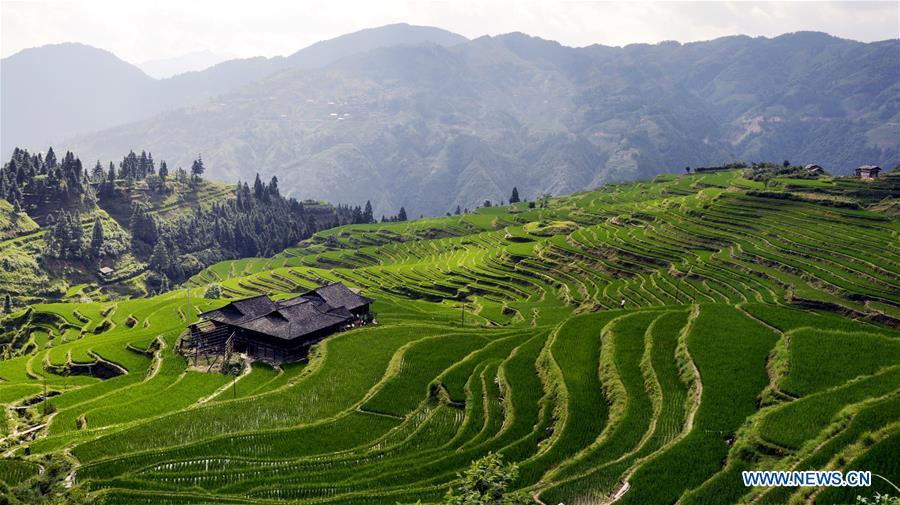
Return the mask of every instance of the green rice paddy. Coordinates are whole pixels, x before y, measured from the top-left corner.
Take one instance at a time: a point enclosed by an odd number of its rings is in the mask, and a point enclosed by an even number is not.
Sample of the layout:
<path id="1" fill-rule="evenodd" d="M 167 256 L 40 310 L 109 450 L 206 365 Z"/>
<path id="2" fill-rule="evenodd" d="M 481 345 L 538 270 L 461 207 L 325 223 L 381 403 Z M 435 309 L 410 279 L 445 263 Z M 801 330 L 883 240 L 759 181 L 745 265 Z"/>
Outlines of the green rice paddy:
<path id="1" fill-rule="evenodd" d="M 71 484 L 101 503 L 437 503 L 471 461 L 495 451 L 520 467 L 514 486 L 544 503 L 838 503 L 893 490 L 879 478 L 866 489 L 745 488 L 739 472 L 752 469 L 868 469 L 900 484 L 900 319 L 900 224 L 895 217 L 864 209 L 830 205 L 810 198 L 777 198 L 761 193 L 736 170 L 608 185 L 531 207 L 526 203 L 483 209 L 469 215 L 328 229 L 272 258 L 250 258 L 211 265 L 178 290 L 149 299 L 35 305 L 6 317 L 2 329 L 16 344 L 0 362 L 0 400 L 6 408 L 0 428 L 0 480 L 8 486 L 24 485 L 41 472 L 47 454 L 72 461 Z M 330 336 L 317 346 L 307 362 L 276 367 L 257 363 L 238 379 L 191 369 L 176 351 L 180 334 L 197 313 L 228 302 L 201 299 L 208 283 L 220 283 L 227 299 L 266 293 L 279 298 L 337 280 L 375 298 L 376 324 Z M 796 190 L 839 192 L 841 184 L 802 181 Z M 106 379 L 76 372 L 86 365 L 114 368 L 119 374 Z"/>

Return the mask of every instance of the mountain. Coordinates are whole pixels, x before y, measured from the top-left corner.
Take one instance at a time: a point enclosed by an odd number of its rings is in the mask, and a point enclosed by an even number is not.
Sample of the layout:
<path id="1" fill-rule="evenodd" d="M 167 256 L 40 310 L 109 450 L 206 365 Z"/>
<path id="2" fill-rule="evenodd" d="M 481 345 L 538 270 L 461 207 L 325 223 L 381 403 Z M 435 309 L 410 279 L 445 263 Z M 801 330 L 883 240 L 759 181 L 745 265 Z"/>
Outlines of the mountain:
<path id="1" fill-rule="evenodd" d="M 208 50 L 203 50 L 169 58 L 158 59 L 146 61 L 138 65 L 143 71 L 154 78 L 161 79 L 172 77 L 176 75 L 192 71 L 201 71 L 219 63 L 233 59 L 236 57 L 229 53 L 219 53 Z"/>
<path id="2" fill-rule="evenodd" d="M 897 76 L 898 39 L 868 44 L 805 31 L 773 38 L 728 37 L 706 42 L 574 48 L 518 33 L 477 39 L 452 46 L 392 46 L 349 56 L 319 68 L 285 71 L 218 98 L 214 103 L 167 112 L 152 119 L 73 139 L 69 144 L 92 159 L 139 147 L 185 167 L 200 151 L 215 178 L 249 180 L 255 172 L 280 178 L 282 190 L 297 197 L 360 204 L 371 198 L 377 215 L 394 213 L 403 205 L 411 215 L 436 214 L 507 198 L 515 185 L 526 198 L 584 190 L 608 181 L 736 160 L 789 160 L 820 163 L 833 173 L 846 173 L 863 162 L 892 166 L 899 161 L 900 85 Z"/>
<path id="3" fill-rule="evenodd" d="M 155 81 L 136 67 L 103 50 L 80 44 L 66 43 L 24 50 L 0 61 L 0 123 L 2 151 L 5 158 L 16 145 L 29 145 L 38 141 L 45 143 L 79 133 L 105 128 L 112 125 L 148 117 L 159 110 L 141 98 L 151 94 Z M 47 145 L 40 145 L 41 150 L 47 149 Z"/>
<path id="4" fill-rule="evenodd" d="M 2 114 L 0 152 L 6 158 L 15 146 L 42 150 L 64 138 L 151 117 L 163 111 L 199 104 L 275 73 L 292 68 L 306 69 L 326 65 L 349 55 L 395 44 L 425 44 L 454 45 L 468 39 L 439 28 L 394 24 L 347 34 L 328 41 L 318 42 L 287 57 L 235 59 L 220 63 L 202 71 L 190 72 L 159 80 L 152 78 L 135 66 L 123 61 L 107 51 L 80 44 L 67 43 L 24 50 L 0 61 L 0 107 Z"/>

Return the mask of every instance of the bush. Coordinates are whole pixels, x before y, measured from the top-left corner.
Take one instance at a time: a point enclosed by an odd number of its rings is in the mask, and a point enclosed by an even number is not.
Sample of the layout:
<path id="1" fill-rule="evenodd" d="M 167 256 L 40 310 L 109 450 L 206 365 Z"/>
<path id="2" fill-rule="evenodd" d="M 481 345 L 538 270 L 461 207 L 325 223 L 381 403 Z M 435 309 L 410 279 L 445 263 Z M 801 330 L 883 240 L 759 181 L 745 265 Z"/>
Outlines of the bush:
<path id="1" fill-rule="evenodd" d="M 204 294 L 204 298 L 209 299 L 217 299 L 222 298 L 222 291 L 221 286 L 217 283 L 209 285 Z"/>
<path id="2" fill-rule="evenodd" d="M 511 494 L 506 492 L 507 487 L 518 477 L 518 468 L 516 464 L 505 465 L 500 454 L 490 453 L 486 456 L 473 462 L 463 474 L 459 475 L 460 483 L 455 492 L 451 488 L 445 497 L 445 504 L 454 505 L 511 505 L 533 503 L 527 496 L 516 493 Z"/>

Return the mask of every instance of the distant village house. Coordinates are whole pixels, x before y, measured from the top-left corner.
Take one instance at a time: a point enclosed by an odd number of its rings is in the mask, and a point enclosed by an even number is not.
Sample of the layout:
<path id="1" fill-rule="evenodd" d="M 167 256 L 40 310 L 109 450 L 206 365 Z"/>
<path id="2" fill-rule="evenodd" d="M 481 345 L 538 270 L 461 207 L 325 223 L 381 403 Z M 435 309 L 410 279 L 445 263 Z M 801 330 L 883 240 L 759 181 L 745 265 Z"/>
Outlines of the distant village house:
<path id="1" fill-rule="evenodd" d="M 819 165 L 815 164 L 809 164 L 804 167 L 807 173 L 815 174 L 817 175 L 821 175 L 825 174 L 825 172 L 824 168 Z"/>
<path id="2" fill-rule="evenodd" d="M 187 353 L 214 353 L 233 352 L 244 353 L 255 359 L 276 363 L 296 361 L 307 357 L 310 347 L 333 333 L 363 324 L 368 320 L 370 304 L 375 300 L 358 294 L 340 283 L 333 283 L 285 300 L 275 301 L 264 295 L 234 301 L 221 308 L 200 314 L 201 321 L 190 326 L 190 338 L 187 342 L 191 349 L 183 350 Z"/>
<path id="3" fill-rule="evenodd" d="M 105 279 L 106 279 L 110 278 L 115 271 L 112 268 L 105 266 L 99 268 L 98 272 L 101 277 Z"/>
<path id="4" fill-rule="evenodd" d="M 881 170 L 881 168 L 877 166 L 869 165 L 863 165 L 856 169 L 856 176 L 863 180 L 873 180 L 878 178 L 878 175 Z"/>

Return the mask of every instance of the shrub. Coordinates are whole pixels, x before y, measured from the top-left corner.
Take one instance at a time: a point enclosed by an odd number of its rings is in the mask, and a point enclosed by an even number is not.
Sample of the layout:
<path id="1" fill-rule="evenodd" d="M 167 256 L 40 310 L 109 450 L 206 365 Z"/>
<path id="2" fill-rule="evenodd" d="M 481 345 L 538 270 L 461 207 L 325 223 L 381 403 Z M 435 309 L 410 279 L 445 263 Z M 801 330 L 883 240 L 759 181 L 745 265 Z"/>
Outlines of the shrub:
<path id="1" fill-rule="evenodd" d="M 209 299 L 217 299 L 222 297 L 222 291 L 221 286 L 217 283 L 209 285 L 204 294 L 204 298 Z"/>
<path id="2" fill-rule="evenodd" d="M 526 495 L 515 493 L 508 493 L 507 488 L 518 476 L 518 467 L 514 464 L 505 465 L 500 454 L 490 453 L 486 456 L 473 462 L 463 474 L 458 474 L 460 481 L 455 493 L 453 489 L 449 490 L 444 500 L 445 504 L 454 505 L 511 505 L 533 503 Z"/>

